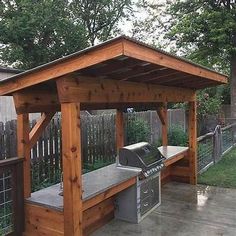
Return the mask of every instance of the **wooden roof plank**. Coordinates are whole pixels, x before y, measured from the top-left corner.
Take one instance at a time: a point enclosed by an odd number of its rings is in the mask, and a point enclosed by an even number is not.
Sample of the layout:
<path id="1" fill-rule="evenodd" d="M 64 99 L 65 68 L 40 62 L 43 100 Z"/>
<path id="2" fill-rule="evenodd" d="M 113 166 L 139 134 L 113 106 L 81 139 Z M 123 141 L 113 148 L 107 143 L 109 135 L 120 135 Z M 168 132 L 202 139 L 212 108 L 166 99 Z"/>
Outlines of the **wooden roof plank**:
<path id="1" fill-rule="evenodd" d="M 183 60 L 180 60 L 176 57 L 159 52 L 161 51 L 154 50 L 150 48 L 140 44 L 135 44 L 129 40 L 125 39 L 124 40 L 124 55 L 138 59 L 150 62 L 155 64 L 164 66 L 169 68 L 187 73 L 198 76 L 206 78 L 223 83 L 227 83 L 227 77 L 219 73 L 200 67 L 200 66 L 189 63 Z"/>
<path id="2" fill-rule="evenodd" d="M 227 83 L 227 76 L 216 72 L 186 60 L 157 49 L 151 47 L 135 40 L 122 36 L 103 43 L 94 47 L 89 48 L 68 56 L 38 67 L 33 69 L 0 81 L 0 95 L 9 95 L 16 91 L 41 83 L 58 78 L 58 77 L 67 75 L 71 73 L 78 72 L 82 69 L 97 65 L 112 59 L 119 58 L 126 60 L 128 56 L 128 60 L 140 60 L 145 62 L 143 63 L 152 63 L 159 67 L 164 67 L 173 70 L 210 80 L 217 85 Z M 138 82 L 146 83 L 145 78 Z M 173 86 L 171 80 L 167 85 L 169 86 Z M 122 70 L 116 74 L 123 73 Z M 112 70 L 108 73 L 112 73 Z"/>
<path id="3" fill-rule="evenodd" d="M 15 91 L 37 84 L 71 73 L 83 68 L 100 63 L 107 60 L 123 55 L 123 45 L 121 41 L 116 41 L 108 45 L 105 45 L 102 47 L 95 48 L 94 50 L 87 52 L 76 57 L 69 58 L 68 60 L 60 60 L 58 64 L 54 64 L 47 66 L 48 65 L 43 66 L 40 70 L 33 70 L 29 73 L 23 73 L 13 77 L 4 82 L 0 83 L 0 95 L 9 94 Z"/>

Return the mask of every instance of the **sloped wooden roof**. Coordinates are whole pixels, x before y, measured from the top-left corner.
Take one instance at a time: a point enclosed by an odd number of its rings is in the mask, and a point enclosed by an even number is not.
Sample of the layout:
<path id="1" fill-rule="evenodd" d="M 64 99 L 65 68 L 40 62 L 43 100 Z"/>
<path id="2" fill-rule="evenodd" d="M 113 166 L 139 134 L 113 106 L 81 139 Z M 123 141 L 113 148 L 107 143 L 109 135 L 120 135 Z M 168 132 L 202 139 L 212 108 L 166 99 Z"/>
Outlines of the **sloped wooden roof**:
<path id="1" fill-rule="evenodd" d="M 125 36 L 121 36 L 92 47 L 91 47 L 63 58 L 54 61 L 27 71 L 0 81 L 0 95 L 10 94 L 13 92 L 42 83 L 49 83 L 56 78 L 70 74 L 106 79 L 144 83 L 156 84 L 174 87 L 190 88 L 195 90 L 227 83 L 227 76 L 181 58 L 152 47 Z"/>

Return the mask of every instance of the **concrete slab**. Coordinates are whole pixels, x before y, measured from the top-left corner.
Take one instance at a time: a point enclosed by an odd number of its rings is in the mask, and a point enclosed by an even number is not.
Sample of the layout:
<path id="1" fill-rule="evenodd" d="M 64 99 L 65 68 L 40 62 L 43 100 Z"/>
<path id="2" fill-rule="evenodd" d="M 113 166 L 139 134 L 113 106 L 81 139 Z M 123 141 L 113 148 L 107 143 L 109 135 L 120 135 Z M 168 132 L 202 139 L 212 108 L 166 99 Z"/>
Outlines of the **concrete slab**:
<path id="1" fill-rule="evenodd" d="M 172 182 L 162 187 L 162 203 L 160 207 L 155 210 L 149 215 L 138 225 L 125 222 L 115 219 L 94 233 L 93 236 L 119 236 L 123 235 L 132 236 L 170 236 L 174 235 L 181 236 L 208 236 L 223 235 L 236 236 L 236 189 L 230 189 L 199 185 L 197 186 Z"/>

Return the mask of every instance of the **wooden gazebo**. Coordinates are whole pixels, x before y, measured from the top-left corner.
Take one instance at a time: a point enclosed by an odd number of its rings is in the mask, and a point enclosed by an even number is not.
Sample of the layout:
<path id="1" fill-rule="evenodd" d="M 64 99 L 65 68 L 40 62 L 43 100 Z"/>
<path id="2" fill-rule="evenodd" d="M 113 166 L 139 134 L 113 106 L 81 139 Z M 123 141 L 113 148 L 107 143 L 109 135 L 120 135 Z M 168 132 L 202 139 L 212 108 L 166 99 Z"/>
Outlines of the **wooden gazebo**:
<path id="1" fill-rule="evenodd" d="M 62 124 L 62 148 L 64 193 L 62 211 L 45 206 L 34 205 L 33 203 L 25 202 L 25 235 L 64 235 L 68 236 L 88 234 L 103 224 L 108 220 L 105 213 L 101 212 L 105 204 L 113 204 L 111 197 L 135 183 L 136 179 L 133 177 L 85 201 L 83 197 L 83 189 L 81 167 L 81 142 L 80 111 L 84 109 L 88 110 L 103 109 L 117 109 L 116 126 L 116 136 L 117 148 L 123 147 L 124 143 L 123 110 L 130 107 L 143 107 L 156 110 L 162 123 L 162 132 L 163 146 L 167 147 L 167 102 L 189 102 L 189 146 L 187 150 L 168 161 L 166 169 L 162 174 L 163 183 L 170 180 L 181 181 L 196 185 L 197 177 L 196 157 L 197 152 L 196 131 L 196 90 L 227 83 L 227 76 L 208 69 L 162 51 L 153 48 L 129 38 L 122 36 L 44 65 L 0 81 L 0 95 L 13 95 L 17 116 L 18 142 L 18 158 L 24 158 L 24 195 L 25 199 L 31 198 L 30 151 L 56 112 L 61 110 Z M 31 131 L 29 127 L 29 113 L 37 113 L 42 113 L 41 117 Z M 85 232 L 84 228 L 91 229 Z"/>

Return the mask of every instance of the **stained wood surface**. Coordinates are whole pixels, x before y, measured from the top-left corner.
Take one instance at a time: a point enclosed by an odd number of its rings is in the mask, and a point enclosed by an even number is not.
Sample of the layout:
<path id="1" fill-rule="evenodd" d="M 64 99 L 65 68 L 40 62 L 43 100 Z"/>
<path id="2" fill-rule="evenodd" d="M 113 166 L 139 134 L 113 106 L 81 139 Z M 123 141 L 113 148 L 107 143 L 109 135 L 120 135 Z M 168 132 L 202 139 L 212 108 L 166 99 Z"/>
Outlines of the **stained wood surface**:
<path id="1" fill-rule="evenodd" d="M 123 48 L 121 42 L 116 41 L 106 46 L 97 47 L 92 51 L 88 54 L 83 52 L 76 56 L 70 56 L 65 59 L 65 58 L 40 68 L 40 69 L 30 71 L 17 77 L 17 78 L 1 84 L 0 87 L 0 95 L 7 94 L 17 91 L 24 88 L 50 80 L 78 70 L 107 60 L 122 55 Z"/>
<path id="2" fill-rule="evenodd" d="M 123 37 L 119 37 L 108 42 L 98 45 L 47 64 L 45 65 L 28 71 L 8 80 L 1 82 L 0 89 L 0 95 L 9 94 L 15 91 L 54 79 L 67 74 L 87 68 L 91 69 L 93 65 L 100 69 L 100 75 L 97 72 L 96 76 L 110 76 L 117 77 L 121 80 L 128 80 L 127 75 L 133 79 L 138 80 L 143 83 L 147 81 L 154 83 L 165 83 L 169 86 L 180 86 L 196 89 L 220 84 L 227 83 L 227 76 L 215 72 L 164 52 L 150 47 L 134 40 Z M 140 60 L 140 65 L 131 67 L 128 62 L 126 67 L 122 66 L 121 60 L 127 60 L 125 59 Z M 118 67 L 114 64 L 114 59 L 117 59 Z M 147 66 L 149 69 L 145 71 L 143 67 Z M 113 71 L 116 71 L 115 75 L 109 74 Z M 186 79 L 182 84 L 182 78 L 185 77 Z M 137 63 L 133 62 L 134 66 Z M 169 81 L 166 81 L 166 76 Z M 120 73 L 124 75 L 119 76 Z"/>
<path id="3" fill-rule="evenodd" d="M 189 167 L 191 172 L 190 179 L 190 183 L 194 185 L 198 184 L 197 183 L 197 108 L 196 101 L 194 102 L 189 102 L 189 123 L 188 127 L 189 133 Z"/>
<path id="4" fill-rule="evenodd" d="M 226 77 L 209 70 L 207 70 L 196 65 L 192 63 L 191 64 L 183 60 L 179 60 L 179 58 L 174 57 L 170 55 L 164 54 L 151 49 L 144 46 L 141 46 L 132 42 L 128 40 L 126 40 L 124 44 L 124 53 L 126 56 L 130 56 L 134 58 L 143 60 L 152 63 L 156 64 L 179 71 L 198 76 L 210 79 L 210 80 L 222 82 L 226 82 Z"/>
<path id="5" fill-rule="evenodd" d="M 195 94 L 194 90 L 181 88 L 177 89 L 173 87 L 162 86 L 158 85 L 144 84 L 132 82 L 103 79 L 93 78 L 80 77 L 76 78 L 61 78 L 57 80 L 58 95 L 59 97 L 60 103 L 70 102 L 91 103 L 125 103 L 140 102 L 144 103 L 159 102 L 172 102 L 195 101 Z"/>
<path id="6" fill-rule="evenodd" d="M 85 210 L 103 201 L 108 198 L 109 198 L 133 185 L 136 183 L 136 177 L 134 177 L 130 179 L 111 188 L 107 190 L 100 194 L 99 194 L 92 198 L 88 200 L 83 203 L 83 210 Z"/>
<path id="7" fill-rule="evenodd" d="M 168 146 L 163 146 L 158 148 L 161 153 L 166 157 L 166 160 L 164 160 L 165 167 L 162 171 L 161 173 L 162 185 L 172 180 L 177 181 L 182 181 L 186 182 L 189 181 L 189 177 L 191 176 L 191 170 L 189 167 L 189 160 L 188 162 L 189 154 L 189 147 Z M 187 159 L 187 165 L 181 161 Z"/>
<path id="8" fill-rule="evenodd" d="M 64 229 L 65 235 L 82 236 L 82 168 L 81 145 L 81 138 L 80 115 L 80 104 L 69 103 L 67 104 L 62 104 L 61 110 L 62 112 L 62 147 L 63 169 L 64 206 Z"/>
<path id="9" fill-rule="evenodd" d="M 45 207 L 39 206 L 32 204 L 26 203 L 25 205 L 26 225 L 25 229 L 24 236 L 64 236 L 64 221 L 63 212 L 58 211 Z M 82 224 L 83 232 L 83 236 L 87 236 L 94 232 L 97 229 L 101 227 L 114 218 L 114 198 L 109 198 L 104 201 L 88 209 L 83 212 L 83 220 Z"/>
<path id="10" fill-rule="evenodd" d="M 49 87 L 50 86 L 41 86 L 34 89 L 31 88 L 25 89 L 21 91 L 13 93 L 14 102 L 15 108 L 17 114 L 30 113 L 41 112 L 45 112 L 60 111 L 61 108 L 57 94 L 57 92 Z"/>
<path id="11" fill-rule="evenodd" d="M 116 113 L 116 141 L 117 153 L 120 148 L 124 146 L 125 139 L 124 126 L 124 118 L 123 111 L 121 110 L 117 110 Z"/>
<path id="12" fill-rule="evenodd" d="M 42 114 L 40 119 L 39 120 L 34 126 L 30 132 L 29 135 L 29 143 L 31 149 L 36 143 L 39 138 L 42 134 L 45 129 L 48 125 L 51 120 L 55 114 L 55 112 L 47 112 L 49 113 L 44 113 Z"/>
<path id="13" fill-rule="evenodd" d="M 157 111 L 157 113 L 162 125 L 162 144 L 163 146 L 167 146 L 168 144 L 168 120 L 167 113 L 168 115 L 167 110 L 167 103 L 165 103 L 167 102 L 163 103 L 161 107 L 158 107 L 156 111 Z"/>
<path id="14" fill-rule="evenodd" d="M 31 191 L 31 164 L 29 139 L 29 133 L 30 129 L 29 122 L 29 118 L 28 114 L 23 114 L 21 115 L 17 115 L 17 145 L 18 143 L 17 148 L 18 157 L 20 158 L 24 158 L 23 168 L 24 170 L 24 196 L 25 198 L 30 197 Z"/>

